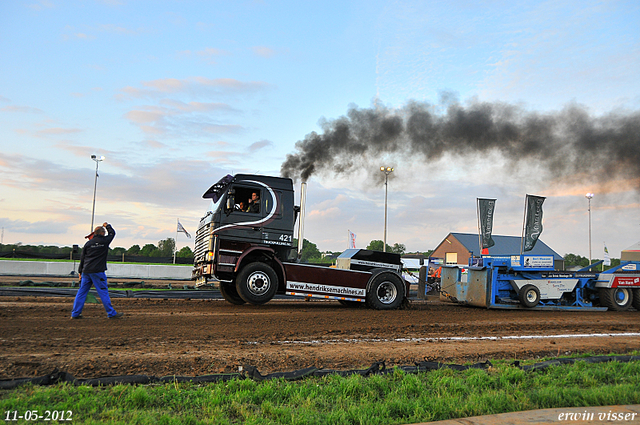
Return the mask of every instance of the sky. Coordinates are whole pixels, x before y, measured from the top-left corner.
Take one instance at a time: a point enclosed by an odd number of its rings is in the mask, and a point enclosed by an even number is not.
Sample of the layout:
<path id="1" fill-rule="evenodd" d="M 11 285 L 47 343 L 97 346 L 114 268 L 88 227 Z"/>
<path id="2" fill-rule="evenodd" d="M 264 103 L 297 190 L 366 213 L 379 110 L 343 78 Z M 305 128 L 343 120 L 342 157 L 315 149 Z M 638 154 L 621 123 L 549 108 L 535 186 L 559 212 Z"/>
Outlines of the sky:
<path id="1" fill-rule="evenodd" d="M 177 219 L 193 235 L 210 202 L 200 196 L 223 175 L 241 172 L 280 176 L 282 162 L 310 132 L 323 133 L 323 125 L 344 116 L 353 108 L 399 110 L 415 101 L 431 105 L 490 103 L 512 105 L 535 114 L 555 114 L 576 105 L 595 117 L 639 113 L 640 103 L 640 4 L 636 1 L 414 1 L 350 0 L 313 2 L 287 1 L 236 1 L 19 0 L 0 2 L 0 220 L 3 244 L 61 245 L 82 244 L 90 230 L 96 164 L 91 154 L 106 157 L 99 165 L 94 222 L 110 222 L 118 232 L 112 246 L 142 245 L 175 236 Z M 304 235 L 322 250 L 346 250 L 348 230 L 356 234 L 358 248 L 383 237 L 385 188 L 380 176 L 372 178 L 381 165 L 395 167 L 388 184 L 388 244 L 403 243 L 409 252 L 433 249 L 451 232 L 477 233 L 476 197 L 497 198 L 493 234 L 520 236 L 522 230 L 525 194 L 545 196 L 542 240 L 560 254 L 589 255 L 587 192 L 591 192 L 592 257 L 601 258 L 605 242 L 613 258 L 640 240 L 640 181 L 621 179 L 606 183 L 576 174 L 574 179 L 541 179 L 537 164 L 520 164 L 516 174 L 511 172 L 512 159 L 498 153 L 459 156 L 452 152 L 433 162 L 409 153 L 381 155 L 346 175 L 322 171 L 309 178 Z M 183 233 L 177 235 L 177 247 L 194 245 Z"/>

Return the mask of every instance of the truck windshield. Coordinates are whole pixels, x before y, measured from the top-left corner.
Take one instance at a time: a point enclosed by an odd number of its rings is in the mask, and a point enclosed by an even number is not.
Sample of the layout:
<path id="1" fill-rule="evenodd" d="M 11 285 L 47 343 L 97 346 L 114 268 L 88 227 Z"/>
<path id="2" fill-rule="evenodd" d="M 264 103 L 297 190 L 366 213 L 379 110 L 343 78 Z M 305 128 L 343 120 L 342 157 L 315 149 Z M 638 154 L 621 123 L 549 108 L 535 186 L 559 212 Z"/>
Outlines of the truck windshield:
<path id="1" fill-rule="evenodd" d="M 223 202 L 223 200 L 226 198 L 223 196 L 221 196 L 214 202 L 213 198 L 212 200 L 209 207 L 209 211 L 213 213 L 217 212 Z"/>

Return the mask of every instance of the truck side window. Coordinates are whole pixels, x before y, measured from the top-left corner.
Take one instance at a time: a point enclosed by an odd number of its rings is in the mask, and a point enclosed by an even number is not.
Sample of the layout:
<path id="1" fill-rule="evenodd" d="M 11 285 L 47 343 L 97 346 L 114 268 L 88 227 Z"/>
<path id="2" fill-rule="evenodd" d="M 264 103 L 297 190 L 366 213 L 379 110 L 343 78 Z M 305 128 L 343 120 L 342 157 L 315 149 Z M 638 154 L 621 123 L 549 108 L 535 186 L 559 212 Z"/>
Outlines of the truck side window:
<path id="1" fill-rule="evenodd" d="M 245 187 L 234 186 L 235 194 L 235 212 L 256 213 L 260 213 L 262 194 L 260 189 Z"/>

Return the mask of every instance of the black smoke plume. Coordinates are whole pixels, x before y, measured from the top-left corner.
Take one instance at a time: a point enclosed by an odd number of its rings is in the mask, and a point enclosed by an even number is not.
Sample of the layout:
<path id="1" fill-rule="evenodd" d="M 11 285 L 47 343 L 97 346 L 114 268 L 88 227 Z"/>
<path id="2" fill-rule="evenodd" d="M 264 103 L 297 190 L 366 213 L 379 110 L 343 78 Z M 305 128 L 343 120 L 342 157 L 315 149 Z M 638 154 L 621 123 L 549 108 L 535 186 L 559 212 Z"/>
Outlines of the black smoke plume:
<path id="1" fill-rule="evenodd" d="M 377 170 L 381 158 L 410 156 L 415 159 L 416 155 L 426 162 L 437 161 L 447 154 L 467 160 L 481 160 L 487 154 L 498 153 L 507 160 L 507 170 L 540 170 L 546 177 L 593 183 L 600 183 L 621 179 L 640 192 L 640 111 L 613 112 L 599 117 L 592 116 L 583 107 L 571 105 L 558 112 L 550 113 L 529 112 L 518 106 L 500 103 L 473 102 L 465 106 L 455 103 L 434 106 L 426 103 L 412 102 L 400 109 L 380 107 L 365 108 L 351 107 L 345 116 L 332 120 L 321 120 L 322 134 L 312 132 L 296 144 L 296 152 L 288 155 L 280 170 L 283 176 L 305 181 L 315 173 L 348 174 L 364 166 Z"/>

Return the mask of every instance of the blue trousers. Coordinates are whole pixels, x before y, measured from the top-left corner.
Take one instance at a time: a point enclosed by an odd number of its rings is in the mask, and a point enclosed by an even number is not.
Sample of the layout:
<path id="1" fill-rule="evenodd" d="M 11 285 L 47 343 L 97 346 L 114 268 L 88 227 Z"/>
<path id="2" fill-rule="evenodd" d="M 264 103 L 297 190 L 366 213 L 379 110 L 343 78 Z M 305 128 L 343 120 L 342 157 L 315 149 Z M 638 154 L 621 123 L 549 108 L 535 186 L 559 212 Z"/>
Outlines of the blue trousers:
<path id="1" fill-rule="evenodd" d="M 89 291 L 92 285 L 94 285 L 105 309 L 109 317 L 115 316 L 118 312 L 113 308 L 108 291 L 106 274 L 103 271 L 98 273 L 82 273 L 82 276 L 79 289 L 76 295 L 71 316 L 76 317 L 81 314 Z"/>

